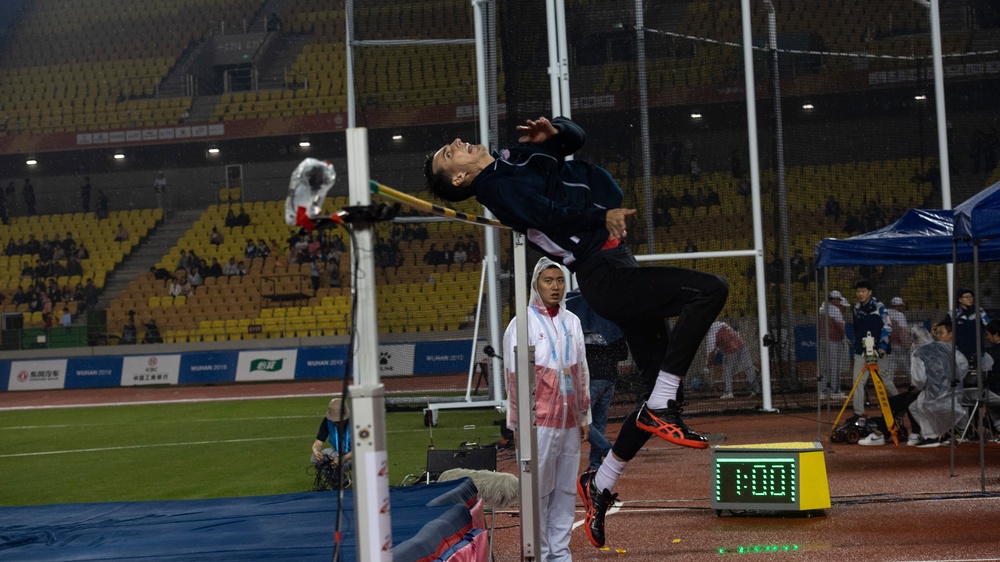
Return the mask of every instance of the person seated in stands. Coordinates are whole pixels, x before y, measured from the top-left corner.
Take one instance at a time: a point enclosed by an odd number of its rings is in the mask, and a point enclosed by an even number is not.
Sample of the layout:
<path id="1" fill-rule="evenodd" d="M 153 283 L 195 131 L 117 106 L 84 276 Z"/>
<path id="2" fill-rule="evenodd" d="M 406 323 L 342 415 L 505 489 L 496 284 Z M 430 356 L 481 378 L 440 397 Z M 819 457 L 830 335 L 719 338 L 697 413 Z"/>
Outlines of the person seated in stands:
<path id="1" fill-rule="evenodd" d="M 19 286 L 13 295 L 11 300 L 12 304 L 16 305 L 25 304 L 30 302 L 30 298 L 29 294 L 25 292 L 24 288 Z"/>
<path id="2" fill-rule="evenodd" d="M 247 275 L 247 270 L 244 262 L 240 261 L 237 265 L 237 275 L 242 277 L 243 276 Z"/>
<path id="3" fill-rule="evenodd" d="M 43 326 L 45 330 L 50 330 L 54 325 L 54 321 L 52 312 L 43 312 L 42 316 Z"/>
<path id="4" fill-rule="evenodd" d="M 440 251 L 436 249 L 436 244 L 432 243 L 429 248 L 427 252 L 426 251 L 423 257 L 423 260 L 426 265 L 434 266 L 438 265 L 442 263 L 443 257 Z"/>
<path id="5" fill-rule="evenodd" d="M 206 277 L 221 277 L 223 274 L 222 266 L 218 262 L 217 258 L 212 257 L 212 262 L 205 274 Z"/>
<path id="6" fill-rule="evenodd" d="M 66 236 L 63 240 L 63 248 L 67 255 L 75 254 L 77 243 L 73 237 L 72 233 L 68 232 L 67 231 Z"/>
<path id="7" fill-rule="evenodd" d="M 237 222 L 237 218 L 231 207 L 228 211 L 224 221 L 225 227 L 230 228 L 238 226 Z"/>
<path id="8" fill-rule="evenodd" d="M 42 308 L 42 301 L 41 294 L 42 292 L 36 289 L 32 289 L 30 293 L 30 299 L 28 303 L 28 308 L 29 312 L 40 312 Z"/>
<path id="9" fill-rule="evenodd" d="M 76 255 L 76 259 L 81 261 L 87 259 L 89 259 L 90 255 L 88 250 L 83 242 L 78 245 Z"/>
<path id="10" fill-rule="evenodd" d="M 454 264 L 459 266 L 460 270 L 467 261 L 468 257 L 464 244 L 460 246 L 456 243 L 456 248 L 453 253 L 452 258 Z"/>
<path id="11" fill-rule="evenodd" d="M 440 254 L 441 258 L 440 263 L 447 266 L 450 270 L 450 266 L 453 262 L 453 253 L 451 249 L 449 244 L 444 244 L 443 248 Z"/>
<path id="12" fill-rule="evenodd" d="M 61 291 L 61 296 L 60 300 L 65 303 L 73 302 L 74 299 L 73 292 L 68 285 L 64 285 Z"/>
<path id="13" fill-rule="evenodd" d="M 18 247 L 13 237 L 8 240 L 6 247 L 5 245 L 4 255 L 9 256 L 18 255 Z"/>
<path id="14" fill-rule="evenodd" d="M 121 242 L 128 241 L 129 235 L 127 231 L 124 227 L 120 222 L 117 228 L 117 232 L 114 239 L 117 242 Z"/>
<path id="15" fill-rule="evenodd" d="M 175 269 L 179 270 L 181 269 L 186 270 L 190 269 L 190 259 L 186 251 L 187 250 L 182 249 Z"/>
<path id="16" fill-rule="evenodd" d="M 68 276 L 68 271 L 67 266 L 62 265 L 61 261 L 54 261 L 51 265 L 50 276 L 55 277 Z"/>
<path id="17" fill-rule="evenodd" d="M 170 273 L 166 269 L 161 267 L 151 266 L 149 272 L 153 279 L 158 280 L 169 280 L 171 277 Z"/>
<path id="18" fill-rule="evenodd" d="M 247 243 L 244 251 L 244 255 L 245 259 L 253 259 L 257 257 L 257 248 L 255 243 L 253 239 L 247 239 Z"/>
<path id="19" fill-rule="evenodd" d="M 142 341 L 143 344 L 150 344 L 163 343 L 163 340 L 157 325 L 155 319 L 151 319 L 145 324 L 146 332 Z"/>
<path id="20" fill-rule="evenodd" d="M 468 262 L 472 264 L 479 264 L 482 260 L 482 255 L 480 245 L 473 235 L 469 234 L 467 241 L 467 250 Z"/>
<path id="21" fill-rule="evenodd" d="M 190 276 L 189 275 L 188 280 L 192 288 L 195 288 L 202 285 L 204 282 L 203 276 L 201 274 L 199 268 L 195 267 L 196 268 L 192 268 Z"/>
<path id="22" fill-rule="evenodd" d="M 20 273 L 20 278 L 34 279 L 35 275 L 36 267 L 31 265 L 29 262 L 25 262 Z M 40 263 L 41 262 L 35 262 Z"/>
<path id="23" fill-rule="evenodd" d="M 218 246 L 222 244 L 224 240 L 222 233 L 218 231 L 217 227 L 213 227 L 209 237 L 209 242 L 210 244 Z"/>
<path id="24" fill-rule="evenodd" d="M 262 258 L 266 258 L 270 256 L 272 252 L 270 248 L 264 239 L 259 239 L 257 246 L 257 251 L 258 257 Z"/>
<path id="25" fill-rule="evenodd" d="M 203 269 L 205 266 L 205 261 L 200 258 L 193 249 L 189 253 L 189 270 L 192 270 L 196 268 Z"/>
<path id="26" fill-rule="evenodd" d="M 72 316 L 67 308 L 63 308 L 61 319 L 61 327 L 71 327 L 73 321 Z"/>
<path id="27" fill-rule="evenodd" d="M 270 255 L 277 256 L 281 254 L 281 246 L 276 239 L 272 238 L 269 243 L 270 251 Z"/>
<path id="28" fill-rule="evenodd" d="M 24 254 L 37 254 L 40 252 L 41 246 L 40 242 L 36 238 L 34 234 L 29 234 L 29 238 L 25 246 Z"/>
<path id="29" fill-rule="evenodd" d="M 222 269 L 223 275 L 229 276 L 238 275 L 237 266 L 235 259 L 231 257 Z"/>
<path id="30" fill-rule="evenodd" d="M 239 213 L 236 218 L 237 226 L 248 226 L 251 224 L 251 220 L 249 216 L 245 211 L 243 207 L 241 207 Z"/>
<path id="31" fill-rule="evenodd" d="M 168 281 L 167 285 L 168 291 L 168 296 L 174 297 L 183 294 L 181 284 L 178 278 L 171 276 Z"/>

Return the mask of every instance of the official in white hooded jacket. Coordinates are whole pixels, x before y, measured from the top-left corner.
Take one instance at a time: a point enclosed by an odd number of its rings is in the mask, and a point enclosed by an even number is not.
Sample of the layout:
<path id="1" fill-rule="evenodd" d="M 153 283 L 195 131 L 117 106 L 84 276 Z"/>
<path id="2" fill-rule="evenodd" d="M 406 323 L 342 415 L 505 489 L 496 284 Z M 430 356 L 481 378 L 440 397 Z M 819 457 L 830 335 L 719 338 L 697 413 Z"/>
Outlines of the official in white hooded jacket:
<path id="1" fill-rule="evenodd" d="M 590 421 L 589 371 L 586 360 L 584 335 L 578 317 L 565 308 L 566 272 L 560 265 L 543 256 L 535 266 L 532 278 L 531 301 L 527 310 L 528 344 L 534 346 L 536 418 L 537 427 L 541 541 L 541 560 L 545 562 L 563 562 L 572 560 L 569 546 L 574 518 L 577 474 L 580 466 L 580 443 L 587 440 Z M 510 322 L 504 336 L 505 373 L 508 393 L 507 425 L 512 431 L 517 429 L 517 384 L 515 368 L 516 323 L 516 318 Z"/>

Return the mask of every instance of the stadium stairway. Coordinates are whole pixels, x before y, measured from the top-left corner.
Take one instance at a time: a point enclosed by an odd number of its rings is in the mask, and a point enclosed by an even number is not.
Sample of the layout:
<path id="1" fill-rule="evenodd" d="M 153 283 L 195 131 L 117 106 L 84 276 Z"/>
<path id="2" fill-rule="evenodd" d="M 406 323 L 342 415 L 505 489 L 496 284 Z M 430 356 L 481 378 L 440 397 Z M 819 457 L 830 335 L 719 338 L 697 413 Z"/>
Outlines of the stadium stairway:
<path id="1" fill-rule="evenodd" d="M 154 229 L 146 239 L 130 254 L 125 257 L 121 265 L 108 275 L 106 283 L 98 304 L 98 309 L 105 309 L 129 284 L 131 280 L 146 272 L 169 252 L 171 248 L 193 225 L 204 212 L 199 209 L 193 210 L 175 211 L 171 213 L 171 218 L 166 220 Z"/>

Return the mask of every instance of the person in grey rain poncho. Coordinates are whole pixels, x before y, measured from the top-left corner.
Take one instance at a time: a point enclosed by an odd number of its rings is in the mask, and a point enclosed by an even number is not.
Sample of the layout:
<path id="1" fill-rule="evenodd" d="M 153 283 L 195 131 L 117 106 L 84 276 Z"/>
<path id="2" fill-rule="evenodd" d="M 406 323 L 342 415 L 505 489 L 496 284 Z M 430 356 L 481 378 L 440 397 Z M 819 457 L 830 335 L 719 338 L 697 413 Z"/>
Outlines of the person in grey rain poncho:
<path id="1" fill-rule="evenodd" d="M 528 344 L 534 346 L 535 382 L 535 398 L 538 450 L 538 488 L 541 528 L 541 560 L 547 562 L 567 562 L 572 560 L 569 547 L 575 513 L 577 472 L 580 465 L 580 442 L 588 439 L 588 429 L 591 422 L 588 367 L 585 353 L 585 341 L 580 319 L 565 308 L 566 272 L 560 265 L 543 256 L 534 267 L 531 285 L 531 299 L 527 310 Z M 505 374 L 508 393 L 507 426 L 512 430 L 517 430 L 517 375 L 515 369 L 516 319 L 512 319 L 504 335 Z"/>
<path id="2" fill-rule="evenodd" d="M 963 353 L 957 352 L 953 355 L 951 342 L 953 338 L 950 323 L 942 323 L 935 326 L 937 332 L 936 341 L 926 341 L 926 332 L 913 332 L 913 351 L 911 357 L 911 383 L 920 391 L 918 396 L 908 408 L 915 421 L 919 424 L 921 438 L 916 444 L 917 448 L 939 447 L 942 438 L 950 435 L 954 427 L 964 423 L 966 414 L 961 404 L 961 396 L 952 397 L 954 390 L 951 385 L 953 357 L 955 362 L 957 380 L 962 380 L 968 371 L 970 365 Z"/>

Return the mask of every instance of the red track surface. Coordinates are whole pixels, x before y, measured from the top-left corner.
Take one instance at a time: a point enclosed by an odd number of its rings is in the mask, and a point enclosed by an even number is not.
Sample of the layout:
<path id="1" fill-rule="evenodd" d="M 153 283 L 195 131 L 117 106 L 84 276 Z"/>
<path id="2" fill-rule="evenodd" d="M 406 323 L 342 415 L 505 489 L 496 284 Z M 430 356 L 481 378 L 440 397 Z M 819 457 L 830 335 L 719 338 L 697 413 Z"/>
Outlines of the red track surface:
<path id="1" fill-rule="evenodd" d="M 1000 560 L 1000 444 L 986 444 L 986 494 L 981 494 L 979 444 L 966 442 L 955 449 L 955 468 L 952 474 L 949 448 L 921 449 L 904 446 L 863 447 L 836 443 L 825 458 L 833 507 L 818 517 L 717 515 L 709 506 L 711 451 L 680 448 L 655 438 L 628 466 L 616 490 L 624 504 L 607 516 L 607 552 L 591 547 L 581 527 L 574 530 L 572 548 L 575 561 L 593 560 L 647 562 L 667 560 L 689 561 L 726 559 L 812 561 Z M 317 394 L 332 395 L 339 387 L 329 381 L 204 387 L 134 388 L 17 393 L 0 393 L 0 408 L 145 401 Z M 817 440 L 817 425 L 814 414 L 776 414 L 692 418 L 689 425 L 728 445 Z M 497 514 L 493 558 L 499 562 L 520 561 L 520 528 L 515 514 Z M 514 459 L 501 453 L 500 469 L 514 473 Z M 792 550 L 752 551 L 753 547 L 787 547 Z M 751 548 L 751 552 L 737 553 L 740 547 Z"/>

